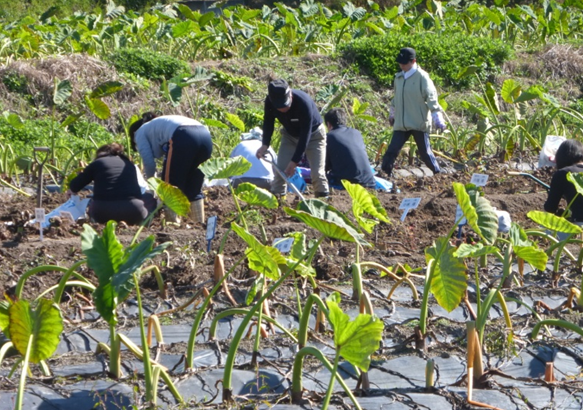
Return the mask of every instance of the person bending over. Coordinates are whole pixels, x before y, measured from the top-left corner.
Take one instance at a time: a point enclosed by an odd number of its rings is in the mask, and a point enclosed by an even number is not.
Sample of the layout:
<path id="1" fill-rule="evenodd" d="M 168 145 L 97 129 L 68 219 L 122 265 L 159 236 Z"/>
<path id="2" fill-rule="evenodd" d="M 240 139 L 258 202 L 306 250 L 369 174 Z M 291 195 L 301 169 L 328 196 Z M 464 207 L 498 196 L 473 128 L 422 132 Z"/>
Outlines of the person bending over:
<path id="1" fill-rule="evenodd" d="M 130 126 L 130 134 L 133 149 L 139 152 L 143 162 L 147 179 L 156 175 L 156 164 L 155 159 L 164 157 L 161 179 L 170 184 L 179 188 L 191 203 L 190 210 L 191 219 L 195 222 L 204 222 L 204 195 L 202 191 L 204 180 L 204 174 L 198 167 L 211 157 L 213 146 L 211 136 L 208 129 L 198 121 L 181 115 L 166 115 L 158 116 L 148 112 Z M 179 222 L 176 214 L 166 208 L 167 219 L 171 222 Z"/>
<path id="2" fill-rule="evenodd" d="M 88 206 L 88 216 L 97 223 L 105 223 L 111 220 L 119 222 L 123 221 L 129 224 L 140 224 L 157 205 L 151 193 L 142 195 L 141 188 L 138 182 L 137 167 L 123 154 L 123 146 L 117 143 L 111 143 L 98 148 L 95 160 L 88 165 L 84 170 L 71 181 L 68 196 L 75 194 L 92 182 L 94 182 L 93 197 Z"/>
<path id="3" fill-rule="evenodd" d="M 321 116 L 314 102 L 309 95 L 300 90 L 291 89 L 286 81 L 281 79 L 277 79 L 270 82 L 268 86 L 268 94 L 264 103 L 264 116 L 262 146 L 258 149 L 256 154 L 257 158 L 263 158 L 269 148 L 275 125 L 275 119 L 278 119 L 282 126 L 280 130 L 281 136 L 280 148 L 278 154 L 277 166 L 289 177 L 293 176 L 304 151 L 310 164 L 311 179 L 316 197 L 327 197 L 329 193 L 328 182 L 326 178 L 325 166 L 326 135 Z M 286 181 L 276 172 L 271 189 L 272 193 L 279 196 L 286 195 Z"/>
<path id="4" fill-rule="evenodd" d="M 402 71 L 396 74 L 394 81 L 394 97 L 391 102 L 389 122 L 393 129 L 392 139 L 383 158 L 381 168 L 391 178 L 396 158 L 409 137 L 413 136 L 422 160 L 431 171 L 435 174 L 440 172 L 440 168 L 430 146 L 429 137 L 432 121 L 436 127 L 442 130 L 446 128 L 438 101 L 438 96 L 435 86 L 428 73 L 421 69 L 416 62 L 416 51 L 411 48 L 402 48 L 396 59 Z"/>
<path id="5" fill-rule="evenodd" d="M 572 223 L 583 224 L 583 197 L 577 194 L 576 188 L 567 178 L 567 172 L 579 173 L 583 172 L 583 143 L 577 140 L 565 140 L 559 147 L 556 153 L 556 162 L 557 170 L 553 175 L 551 181 L 547 199 L 544 205 L 544 210 L 551 213 L 562 213 L 559 209 L 559 205 L 562 198 L 564 198 L 571 212 L 571 216 L 568 218 Z"/>
<path id="6" fill-rule="evenodd" d="M 263 189 L 270 190 L 274 175 L 273 169 L 265 162 L 257 158 L 255 154 L 262 144 L 262 130 L 257 127 L 247 133 L 243 134 L 241 141 L 233 150 L 230 155 L 231 158 L 241 156 L 248 160 L 251 164 L 251 168 L 247 172 L 242 175 L 236 176 L 231 178 L 231 183 L 235 188 L 240 184 L 246 182 L 251 183 Z M 270 147 L 269 152 L 276 162 L 278 158 Z"/>
<path id="7" fill-rule="evenodd" d="M 375 188 L 376 182 L 370 166 L 365 146 L 362 135 L 358 130 L 346 126 L 346 114 L 344 110 L 340 108 L 334 108 L 327 112 L 323 118 L 329 131 L 327 135 L 326 166 L 328 180 L 331 185 L 342 187 L 341 180 L 348 180 L 349 182 L 359 184 L 367 188 Z"/>

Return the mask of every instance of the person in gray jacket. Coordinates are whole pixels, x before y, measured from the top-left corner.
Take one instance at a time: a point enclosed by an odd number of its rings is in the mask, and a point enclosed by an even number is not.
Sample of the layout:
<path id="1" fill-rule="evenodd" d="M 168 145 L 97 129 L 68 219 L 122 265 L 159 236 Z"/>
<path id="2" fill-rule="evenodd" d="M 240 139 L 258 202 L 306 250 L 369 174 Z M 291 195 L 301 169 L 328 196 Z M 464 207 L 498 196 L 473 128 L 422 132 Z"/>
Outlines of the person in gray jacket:
<path id="1" fill-rule="evenodd" d="M 427 72 L 421 69 L 416 62 L 416 51 L 411 48 L 402 48 L 396 60 L 399 64 L 402 71 L 396 74 L 394 82 L 394 97 L 391 103 L 389 121 L 390 125 L 393 126 L 393 135 L 382 162 L 381 169 L 391 177 L 396 158 L 409 137 L 413 136 L 417 146 L 421 159 L 434 174 L 440 173 L 440 168 L 430 146 L 429 138 L 432 122 L 435 127 L 442 130 L 446 128 L 441 109 L 438 103 L 438 95 L 434 84 Z"/>

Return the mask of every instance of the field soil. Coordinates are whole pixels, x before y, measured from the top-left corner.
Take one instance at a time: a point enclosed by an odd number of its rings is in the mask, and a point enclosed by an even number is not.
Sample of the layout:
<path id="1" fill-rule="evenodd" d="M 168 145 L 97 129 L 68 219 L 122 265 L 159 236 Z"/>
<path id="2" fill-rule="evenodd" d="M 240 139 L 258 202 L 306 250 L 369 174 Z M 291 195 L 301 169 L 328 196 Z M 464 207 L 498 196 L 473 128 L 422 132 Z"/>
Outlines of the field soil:
<path id="1" fill-rule="evenodd" d="M 373 246 L 360 253 L 360 260 L 375 262 L 387 267 L 408 266 L 413 272 L 412 280 L 418 290 L 422 290 L 426 249 L 439 237 L 447 234 L 455 223 L 456 203 L 452 182 L 468 183 L 474 173 L 485 174 L 490 177 L 484 189 L 485 197 L 498 209 L 508 211 L 514 221 L 524 228 L 535 227 L 526 214 L 532 210 L 542 210 L 547 190 L 535 181 L 524 176 L 508 176 L 508 170 L 525 170 L 548 184 L 553 171 L 549 168 L 536 169 L 534 159 L 518 164 L 487 159 L 462 169 L 446 165 L 443 173 L 433 176 L 424 167 L 402 167 L 393 180 L 400 192 L 378 192 L 377 196 L 386 210 L 391 222 L 378 225 L 366 238 Z M 146 273 L 141 279 L 149 313 L 176 308 L 187 301 L 202 287 L 211 288 L 215 254 L 236 213 L 234 201 L 226 187 L 207 187 L 206 191 L 206 216 L 218 216 L 217 230 L 208 252 L 205 226 L 184 219 L 180 227 L 163 223 L 163 213 L 140 236 L 154 235 L 158 243 L 170 241 L 173 245 L 154 261 L 160 268 L 167 294 L 165 299 L 159 298 L 155 276 Z M 381 379 L 403 371 L 390 368 L 385 364 L 408 358 L 401 366 L 417 366 L 415 361 L 432 357 L 464 363 L 466 309 L 455 317 L 447 314 L 431 300 L 430 335 L 426 352 L 416 351 L 412 342 L 414 325 L 418 317 L 419 301 L 414 301 L 403 287 L 390 301 L 385 297 L 394 283 L 375 269 L 364 271 L 364 287 L 371 293 L 374 305 L 385 322 L 385 333 L 371 370 L 381 374 L 373 382 L 373 395 L 414 394 L 424 391 L 417 382 L 406 381 L 414 387 L 393 391 L 383 387 L 375 393 L 374 386 L 382 386 Z M 42 265 L 69 266 L 83 258 L 80 235 L 84 227 L 61 220 L 54 221 L 40 241 L 38 226 L 27 223 L 34 217 L 36 198 L 5 194 L 0 197 L 0 265 L 0 293 L 13 296 L 17 280 L 29 269 Z M 563 342 L 551 342 L 551 347 L 532 344 L 527 336 L 535 321 L 531 312 L 522 311 L 514 316 L 515 340 L 509 344 L 504 321 L 493 319 L 486 344 L 487 366 L 496 370 L 504 364 L 516 365 L 516 357 L 534 347 L 567 353 L 577 373 L 582 361 L 571 347 L 577 341 L 568 334 Z M 347 309 L 353 309 L 350 268 L 356 257 L 356 245 L 346 242 L 325 240 L 313 261 L 323 296 L 334 290 L 340 291 Z M 559 305 L 567 296 L 570 286 L 580 284 L 580 273 L 570 266 L 562 266 L 558 286 L 551 284 L 551 272 L 529 271 L 524 284 L 511 290 L 513 296 L 532 305 L 539 300 L 549 305 L 549 297 Z M 62 306 L 67 337 L 82 328 L 87 332 L 106 331 L 106 323 L 95 314 L 90 294 L 72 289 L 63 297 Z M 491 397 L 497 408 L 552 408 L 557 402 L 551 394 L 538 405 L 529 404 L 523 397 L 527 388 L 541 389 L 540 374 L 534 372 L 528 381 L 518 378 L 526 385 L 522 391 L 494 378 L 505 372 L 498 371 L 480 386 L 497 392 L 492 396 L 485 393 L 481 397 Z M 262 224 L 269 242 L 293 232 L 305 232 L 308 239 L 316 239 L 317 233 L 279 209 L 271 211 L 262 210 L 248 220 L 251 232 L 260 239 Z M 445 368 L 437 394 L 440 405 L 424 407 L 423 398 L 413 399 L 407 408 L 465 409 L 463 369 L 449 381 Z M 247 292 L 256 276 L 242 263 L 232 273 L 229 283 L 235 303 L 244 306 Z M 291 282 L 281 288 L 273 299 L 272 308 L 276 316 L 297 315 L 295 288 Z M 23 296 L 30 301 L 61 278 L 61 273 L 49 271 L 31 277 L 26 283 Z M 49 362 L 58 368 L 74 368 L 96 361 L 93 351 L 58 354 Z M 228 270 L 245 252 L 246 244 L 231 231 L 224 247 L 225 266 Z M 246 405 L 254 408 L 263 400 L 285 403 L 287 391 L 280 386 L 270 393 L 260 390 L 245 396 Z M 40 383 L 56 390 L 55 383 L 68 385 L 90 378 L 79 373 L 56 379 L 43 379 L 34 368 L 35 376 L 28 383 Z M 162 323 L 168 326 L 192 325 L 193 309 L 192 305 L 185 309 L 165 316 Z M 345 191 L 333 191 L 329 203 L 352 219 L 351 199 Z M 565 372 L 561 391 L 577 403 L 581 387 L 574 374 Z M 0 390 L 15 393 L 15 381 L 6 376 L 14 357 L 7 360 L 0 369 Z M 218 396 L 201 404 L 202 397 L 190 397 L 192 407 L 221 406 L 217 385 L 208 388 L 209 394 Z M 200 335 L 200 348 L 218 349 L 226 355 L 232 333 L 211 346 L 204 333 Z M 261 362 L 288 376 L 292 360 L 288 357 L 268 360 Z M 49 212 L 67 199 L 63 193 L 43 195 L 43 207 Z M 306 387 L 305 397 L 316 409 L 322 397 L 322 386 Z M 127 246 L 138 228 L 121 224 L 117 227 L 118 238 Z M 401 220 L 404 211 L 398 208 L 404 198 L 420 198 L 420 205 Z M 166 345 L 166 354 L 181 357 L 185 349 L 185 339 Z M 233 305 L 222 292 L 216 297 L 213 309 L 215 313 Z M 279 335 L 263 344 L 278 351 L 291 344 Z M 137 322 L 135 314 L 128 313 L 120 326 L 131 332 Z M 493 272 L 480 272 L 485 289 L 496 281 L 495 267 Z M 314 364 L 304 370 L 316 381 L 322 369 Z M 467 226 L 461 230 L 460 241 L 471 241 L 473 234 Z M 285 205 L 294 208 L 298 201 L 294 194 L 288 194 Z M 97 282 L 92 272 L 84 267 L 82 272 L 90 281 Z M 127 313 L 135 300 L 130 298 L 121 309 Z M 164 397 L 166 408 L 175 405 L 167 393 Z M 105 373 L 89 376 L 92 380 L 108 379 Z M 542 313 L 555 317 L 567 317 L 543 309 Z M 208 367 L 212 371 L 223 366 L 220 361 Z M 247 361 L 240 359 L 241 372 L 249 366 Z M 307 297 L 309 286 L 300 290 L 302 298 Z M 249 352 L 252 348 L 247 340 L 242 349 Z M 139 381 L 125 379 L 124 383 L 141 385 Z M 579 314 L 572 313 L 574 323 L 580 322 Z M 474 288 L 469 300 L 475 303 Z M 338 409 L 351 406 L 336 403 Z M 372 400 L 367 408 L 377 408 Z M 99 231 L 103 226 L 92 224 Z"/>

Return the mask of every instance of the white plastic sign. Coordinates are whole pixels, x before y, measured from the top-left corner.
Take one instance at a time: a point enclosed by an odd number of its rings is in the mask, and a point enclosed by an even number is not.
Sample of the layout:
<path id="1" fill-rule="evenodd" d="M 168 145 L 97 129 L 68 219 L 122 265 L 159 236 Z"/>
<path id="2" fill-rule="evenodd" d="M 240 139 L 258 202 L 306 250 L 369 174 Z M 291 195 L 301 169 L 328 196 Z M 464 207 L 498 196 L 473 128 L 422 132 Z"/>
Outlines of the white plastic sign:
<path id="1" fill-rule="evenodd" d="M 488 180 L 488 178 L 489 176 L 485 174 L 475 174 L 477 173 L 473 174 L 470 182 L 477 186 L 485 186 Z"/>
<path id="2" fill-rule="evenodd" d="M 467 223 L 467 219 L 465 217 L 461 208 L 459 204 L 458 203 L 456 210 L 455 221 L 457 221 L 459 220 L 458 226 L 464 225 Z M 461 217 L 461 221 L 460 219 Z"/>
<path id="3" fill-rule="evenodd" d="M 272 245 L 282 253 L 289 253 L 292 247 L 294 242 L 294 238 L 275 238 Z"/>
<path id="4" fill-rule="evenodd" d="M 216 228 L 217 217 L 216 215 L 208 218 L 207 222 L 206 239 L 208 241 L 214 239 Z"/>
<path id="5" fill-rule="evenodd" d="M 44 208 L 35 208 L 35 219 L 39 224 L 40 241 L 43 241 L 43 225 L 45 221 L 45 212 Z"/>
<path id="6" fill-rule="evenodd" d="M 402 216 L 401 217 L 401 221 L 404 221 L 410 209 L 414 209 L 417 208 L 420 203 L 421 199 L 422 198 L 404 198 L 399 207 L 399 209 L 403 209 L 404 211 Z"/>

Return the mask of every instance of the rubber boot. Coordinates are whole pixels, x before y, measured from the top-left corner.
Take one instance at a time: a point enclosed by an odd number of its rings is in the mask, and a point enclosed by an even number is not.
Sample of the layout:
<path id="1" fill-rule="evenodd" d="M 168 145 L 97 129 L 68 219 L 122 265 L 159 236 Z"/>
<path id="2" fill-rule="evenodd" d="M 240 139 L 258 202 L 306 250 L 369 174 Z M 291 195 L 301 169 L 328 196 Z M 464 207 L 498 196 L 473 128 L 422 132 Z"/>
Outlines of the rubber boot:
<path id="1" fill-rule="evenodd" d="M 191 218 L 194 223 L 204 223 L 205 219 L 204 203 L 204 199 L 200 199 L 190 203 L 190 216 Z"/>
<path id="2" fill-rule="evenodd" d="M 165 207 L 165 219 L 167 223 L 181 224 L 180 223 L 180 217 L 173 211 L 168 207 Z"/>

